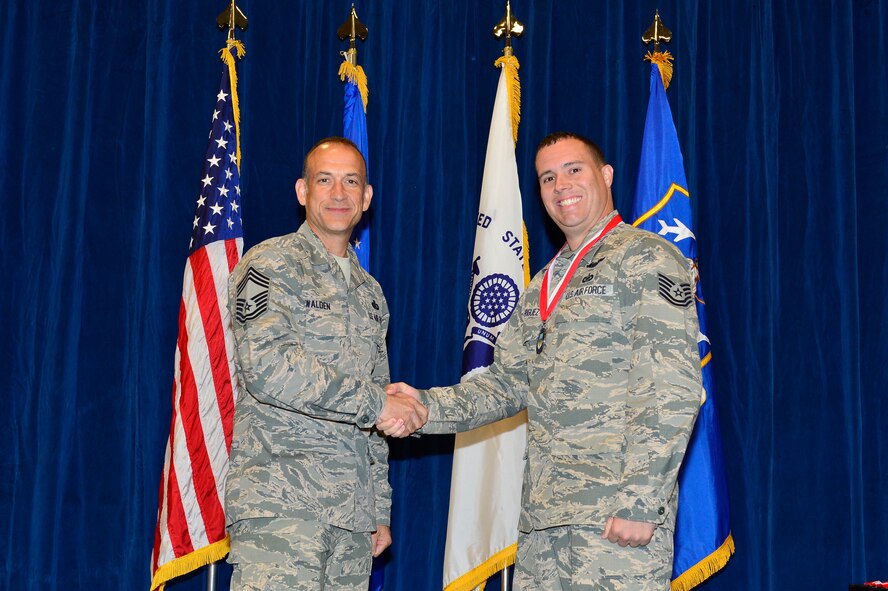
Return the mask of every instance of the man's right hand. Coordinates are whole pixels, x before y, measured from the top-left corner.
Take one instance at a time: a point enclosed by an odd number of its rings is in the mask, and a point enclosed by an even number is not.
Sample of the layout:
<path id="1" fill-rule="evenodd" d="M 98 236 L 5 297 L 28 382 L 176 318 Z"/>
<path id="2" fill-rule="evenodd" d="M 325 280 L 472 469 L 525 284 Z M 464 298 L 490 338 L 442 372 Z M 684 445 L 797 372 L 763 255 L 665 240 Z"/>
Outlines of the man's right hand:
<path id="1" fill-rule="evenodd" d="M 377 419 L 376 427 L 387 436 L 396 437 L 405 437 L 411 434 L 424 425 L 428 418 L 428 409 L 418 401 L 418 394 L 416 390 L 405 384 L 392 384 L 386 387 L 387 399 L 385 404 Z"/>

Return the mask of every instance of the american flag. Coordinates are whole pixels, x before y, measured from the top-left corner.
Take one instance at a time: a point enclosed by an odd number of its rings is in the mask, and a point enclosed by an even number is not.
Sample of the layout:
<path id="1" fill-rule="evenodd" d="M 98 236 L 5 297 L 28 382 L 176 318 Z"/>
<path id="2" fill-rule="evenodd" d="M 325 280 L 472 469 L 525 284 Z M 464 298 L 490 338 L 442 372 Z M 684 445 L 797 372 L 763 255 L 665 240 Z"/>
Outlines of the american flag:
<path id="1" fill-rule="evenodd" d="M 222 558 L 228 553 L 229 541 L 225 531 L 224 494 L 231 445 L 234 404 L 237 396 L 237 385 L 233 362 L 234 346 L 228 310 L 228 276 L 241 257 L 243 248 L 239 170 L 240 153 L 235 61 L 244 54 L 242 43 L 230 40 L 221 53 L 225 64 L 212 118 L 210 133 L 200 181 L 180 304 L 172 397 L 172 418 L 160 484 L 158 517 L 152 557 L 152 589 L 162 588 L 169 580 Z"/>

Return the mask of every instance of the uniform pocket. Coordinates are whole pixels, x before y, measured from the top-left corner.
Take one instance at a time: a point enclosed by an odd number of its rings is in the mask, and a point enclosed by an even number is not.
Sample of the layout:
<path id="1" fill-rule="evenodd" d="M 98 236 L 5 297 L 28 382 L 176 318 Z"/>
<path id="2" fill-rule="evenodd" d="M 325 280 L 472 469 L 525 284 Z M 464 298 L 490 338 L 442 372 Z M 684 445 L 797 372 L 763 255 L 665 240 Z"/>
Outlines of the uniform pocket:
<path id="1" fill-rule="evenodd" d="M 321 362 L 335 364 L 343 354 L 347 332 L 340 304 L 316 300 L 306 299 L 306 308 L 302 319 L 303 343 L 308 354 L 316 356 Z"/>

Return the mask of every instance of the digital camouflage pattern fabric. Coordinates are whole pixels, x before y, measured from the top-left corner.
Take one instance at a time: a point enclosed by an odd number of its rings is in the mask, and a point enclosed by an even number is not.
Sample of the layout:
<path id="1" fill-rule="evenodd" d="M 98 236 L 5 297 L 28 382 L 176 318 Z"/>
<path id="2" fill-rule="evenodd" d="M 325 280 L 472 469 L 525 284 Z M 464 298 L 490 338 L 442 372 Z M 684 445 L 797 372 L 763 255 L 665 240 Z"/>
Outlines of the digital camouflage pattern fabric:
<path id="1" fill-rule="evenodd" d="M 657 528 L 651 541 L 647 546 L 623 547 L 601 538 L 603 527 L 586 525 L 569 525 L 537 530 L 520 534 L 513 586 L 515 590 L 553 591 L 668 591 L 670 584 L 673 531 L 664 528 Z"/>
<path id="2" fill-rule="evenodd" d="M 543 271 L 533 279 L 497 343 L 493 366 L 463 384 L 420 392 L 431 413 L 423 434 L 467 430 L 528 408 L 528 439 L 519 528 L 522 532 L 572 524 L 603 525 L 610 516 L 667 526 L 674 522 L 677 499 L 676 478 L 700 402 L 702 390 L 697 349 L 698 326 L 694 306 L 685 298 L 691 279 L 687 262 L 676 248 L 655 235 L 621 223 L 586 254 L 546 325 L 545 345 L 536 353 L 541 324 L 540 295 Z M 553 261 L 556 278 L 565 272 L 571 253 L 566 251 Z M 603 228 L 618 213 L 612 212 L 589 231 L 590 237 Z"/>
<path id="3" fill-rule="evenodd" d="M 367 583 L 371 567 L 371 547 L 370 534 L 365 532 L 353 532 L 317 522 L 283 518 L 268 519 L 251 519 L 238 522 L 232 528 L 231 560 L 236 563 L 231 582 L 231 589 L 242 591 L 315 591 L 319 589 L 331 589 L 339 591 L 367 591 Z M 319 556 L 322 564 L 320 569 L 318 564 Z"/>
<path id="4" fill-rule="evenodd" d="M 385 339 L 390 314 L 379 284 L 361 268 L 350 247 L 351 281 L 347 286 L 341 268 L 305 223 L 296 233 L 271 239 L 251 249 L 235 269 L 229 287 L 237 351 L 237 365 L 245 392 L 237 402 L 226 500 L 228 523 L 255 518 L 287 518 L 314 521 L 357 532 L 369 532 L 390 523 L 391 491 L 388 483 L 387 443 L 373 428 L 377 415 L 372 409 L 381 408 L 386 397 L 382 387 L 390 381 Z"/>

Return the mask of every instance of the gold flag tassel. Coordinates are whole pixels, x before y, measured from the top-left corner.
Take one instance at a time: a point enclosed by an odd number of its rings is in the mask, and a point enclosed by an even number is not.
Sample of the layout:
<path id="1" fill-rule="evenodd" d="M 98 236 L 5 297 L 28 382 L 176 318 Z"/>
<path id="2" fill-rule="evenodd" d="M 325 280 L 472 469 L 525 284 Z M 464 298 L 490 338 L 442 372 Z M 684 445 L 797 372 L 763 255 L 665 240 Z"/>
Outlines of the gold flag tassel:
<path id="1" fill-rule="evenodd" d="M 673 67 L 672 60 L 674 59 L 670 52 L 666 51 L 656 51 L 652 53 L 649 51 L 644 58 L 645 60 L 658 65 L 664 87 L 664 89 L 667 89 L 671 81 L 673 73 Z"/>
<path id="2" fill-rule="evenodd" d="M 507 53 L 495 61 L 495 67 L 502 67 L 506 76 L 507 93 L 509 100 L 513 141 L 517 144 L 518 128 L 520 121 L 521 90 L 518 72 L 520 65 L 517 57 L 510 53 Z M 523 230 L 524 264 L 524 284 L 526 288 L 530 281 L 529 260 L 529 242 L 526 227 L 522 222 Z"/>
<path id="3" fill-rule="evenodd" d="M 357 86 L 361 97 L 365 113 L 367 108 L 368 100 L 368 87 L 367 78 L 362 67 L 351 64 L 348 60 L 344 60 L 341 65 L 338 73 L 342 81 L 348 80 Z"/>
<path id="4" fill-rule="evenodd" d="M 507 89 L 509 98 L 512 128 L 513 141 L 517 144 L 518 127 L 520 122 L 520 114 L 521 92 L 520 83 L 518 72 L 520 65 L 516 56 L 508 54 L 497 59 L 494 65 L 497 67 L 502 67 L 506 75 Z"/>
<path id="5" fill-rule="evenodd" d="M 239 101 L 237 91 L 237 86 L 236 61 L 231 52 L 232 47 L 236 48 L 237 58 L 240 59 L 244 57 L 245 53 L 245 47 L 241 41 L 234 39 L 229 39 L 225 48 L 220 51 L 222 61 L 228 66 L 231 85 L 232 105 L 234 114 L 237 143 L 236 152 L 237 165 L 240 169 L 241 161 L 241 154 L 239 124 L 240 115 L 239 108 Z"/>

